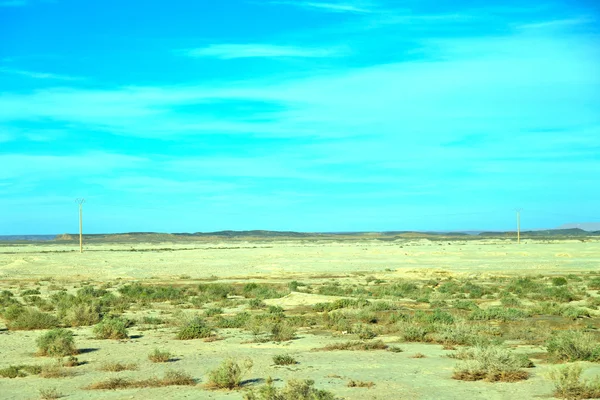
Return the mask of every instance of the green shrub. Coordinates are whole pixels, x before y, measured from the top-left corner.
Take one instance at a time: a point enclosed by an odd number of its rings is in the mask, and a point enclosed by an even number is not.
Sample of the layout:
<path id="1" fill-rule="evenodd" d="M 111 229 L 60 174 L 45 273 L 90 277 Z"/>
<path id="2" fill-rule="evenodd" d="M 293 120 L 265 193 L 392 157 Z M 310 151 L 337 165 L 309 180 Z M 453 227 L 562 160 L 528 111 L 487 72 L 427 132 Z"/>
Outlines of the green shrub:
<path id="1" fill-rule="evenodd" d="M 600 345 L 596 339 L 592 334 L 579 331 L 574 331 L 568 330 L 556 333 L 546 342 L 547 351 L 551 359 L 561 362 L 582 361 L 600 362 Z"/>
<path id="2" fill-rule="evenodd" d="M 223 309 L 218 307 L 213 307 L 206 310 L 205 309 L 204 316 L 209 317 L 211 317 L 219 315 L 223 313 Z"/>
<path id="3" fill-rule="evenodd" d="M 270 334 L 270 339 L 277 342 L 286 341 L 292 340 L 296 338 L 296 331 L 294 327 L 285 322 L 280 323 L 276 323 L 271 326 L 270 330 L 271 336 Z"/>
<path id="4" fill-rule="evenodd" d="M 241 387 L 243 375 L 251 369 L 253 364 L 251 359 L 247 359 L 243 361 L 241 367 L 234 359 L 227 359 L 217 368 L 209 372 L 209 380 L 206 387 L 217 389 L 227 389 L 232 390 Z"/>
<path id="5" fill-rule="evenodd" d="M 4 317 L 7 321 L 6 325 L 9 330 L 26 330 L 49 329 L 58 327 L 59 323 L 58 319 L 53 315 L 41 312 L 34 309 L 24 308 L 16 306 L 9 306 L 4 313 Z"/>
<path id="6" fill-rule="evenodd" d="M 553 277 L 551 281 L 553 286 L 562 286 L 567 285 L 568 282 L 566 278 L 562 277 Z"/>
<path id="7" fill-rule="evenodd" d="M 472 311 L 468 318 L 471 320 L 482 320 L 484 321 L 491 320 L 510 321 L 524 318 L 528 316 L 528 313 L 519 309 L 499 307 L 490 307 L 486 309 L 480 309 Z"/>
<path id="8" fill-rule="evenodd" d="M 592 380 L 581 379 L 582 367 L 578 364 L 572 364 L 560 368 L 556 368 L 548 372 L 547 377 L 554 383 L 555 389 L 554 393 L 555 397 L 566 399 L 591 399 L 600 398 L 600 376 Z"/>
<path id="9" fill-rule="evenodd" d="M 596 290 L 600 290 L 600 277 L 594 277 L 588 281 L 587 286 L 589 289 Z"/>
<path id="10" fill-rule="evenodd" d="M 97 339 L 112 339 L 116 340 L 121 339 L 126 339 L 129 337 L 127 329 L 127 322 L 121 318 L 117 317 L 109 317 L 104 319 L 98 324 L 94 327 L 93 331 Z"/>
<path id="11" fill-rule="evenodd" d="M 527 379 L 529 373 L 521 369 L 532 366 L 531 362 L 526 356 L 518 355 L 504 348 L 495 346 L 481 346 L 466 350 L 456 357 L 463 359 L 455 367 L 453 379 L 472 381 L 477 380 L 512 382 Z"/>
<path id="12" fill-rule="evenodd" d="M 58 313 L 64 323 L 72 327 L 81 326 L 89 326 L 94 325 L 101 321 L 101 308 L 99 304 L 81 303 L 72 306 L 65 310 L 60 310 Z"/>
<path id="13" fill-rule="evenodd" d="M 400 327 L 400 335 L 403 341 L 408 342 L 426 342 L 430 341 L 426 337 L 430 330 L 422 326 L 413 324 L 401 324 Z"/>
<path id="14" fill-rule="evenodd" d="M 41 371 L 41 366 L 25 365 L 12 365 L 0 370 L 0 377 L 11 378 L 25 377 L 31 375 L 38 375 Z"/>
<path id="15" fill-rule="evenodd" d="M 157 363 L 161 362 L 162 363 L 170 361 L 172 357 L 171 353 L 167 351 L 162 351 L 157 348 L 153 350 L 153 352 L 148 355 L 148 359 L 153 362 Z"/>
<path id="16" fill-rule="evenodd" d="M 73 355 L 77 354 L 77 349 L 76 349 L 72 332 L 63 328 L 59 328 L 48 331 L 37 339 L 38 353 L 43 356 L 60 357 Z"/>
<path id="17" fill-rule="evenodd" d="M 216 327 L 221 328 L 241 328 L 245 327 L 248 322 L 251 318 L 251 315 L 247 312 L 243 312 L 234 315 L 233 317 L 227 318 L 221 316 L 217 316 L 213 322 Z"/>
<path id="18" fill-rule="evenodd" d="M 250 299 L 248 303 L 250 309 L 257 309 L 266 308 L 266 305 L 262 300 L 254 298 L 252 299 Z"/>
<path id="19" fill-rule="evenodd" d="M 213 336 L 213 330 L 206 323 L 202 318 L 196 316 L 187 321 L 180 329 L 175 337 L 180 340 L 188 340 L 201 338 L 205 338 Z"/>
<path id="20" fill-rule="evenodd" d="M 276 388 L 273 384 L 271 379 L 268 379 L 266 385 L 256 390 L 247 393 L 244 397 L 245 400 L 335 400 L 335 396 L 330 392 L 314 388 L 314 380 L 291 380 L 287 382 L 285 387 L 281 389 Z"/>
<path id="21" fill-rule="evenodd" d="M 274 356 L 273 357 L 273 362 L 277 365 L 291 365 L 296 364 L 298 363 L 296 359 L 289 355 L 276 355 Z"/>

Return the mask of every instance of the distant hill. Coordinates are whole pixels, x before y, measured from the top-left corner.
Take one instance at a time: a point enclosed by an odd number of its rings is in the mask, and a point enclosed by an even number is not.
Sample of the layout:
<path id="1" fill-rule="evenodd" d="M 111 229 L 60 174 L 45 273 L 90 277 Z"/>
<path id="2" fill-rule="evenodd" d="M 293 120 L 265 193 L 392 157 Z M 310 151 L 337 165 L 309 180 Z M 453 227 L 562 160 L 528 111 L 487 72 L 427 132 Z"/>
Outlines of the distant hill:
<path id="1" fill-rule="evenodd" d="M 556 228 L 557 229 L 569 229 L 578 228 L 587 231 L 600 231 L 600 222 L 585 222 L 581 223 L 570 223 L 564 224 Z"/>
<path id="2" fill-rule="evenodd" d="M 0 241 L 50 241 L 55 239 L 57 235 L 0 235 Z"/>

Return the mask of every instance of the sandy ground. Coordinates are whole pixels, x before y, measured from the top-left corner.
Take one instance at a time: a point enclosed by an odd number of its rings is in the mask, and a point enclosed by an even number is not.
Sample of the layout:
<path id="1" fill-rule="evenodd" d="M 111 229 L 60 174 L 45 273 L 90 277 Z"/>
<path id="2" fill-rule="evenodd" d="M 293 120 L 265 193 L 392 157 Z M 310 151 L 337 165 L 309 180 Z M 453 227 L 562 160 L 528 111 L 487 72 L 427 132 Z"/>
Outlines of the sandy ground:
<path id="1" fill-rule="evenodd" d="M 252 335 L 238 330 L 218 330 L 224 340 L 212 342 L 174 340 L 174 329 L 168 327 L 152 330 L 131 329 L 132 339 L 126 341 L 94 340 L 90 327 L 74 328 L 78 348 L 88 349 L 77 357 L 86 364 L 74 369 L 75 376 L 58 379 L 46 379 L 35 376 L 15 379 L 0 378 L 0 399 L 36 399 L 40 388 L 55 387 L 70 399 L 243 399 L 243 392 L 205 391 L 200 385 L 207 381 L 207 372 L 227 357 L 252 357 L 255 366 L 246 378 L 256 380 L 248 386 L 261 384 L 260 380 L 271 376 L 281 385 L 290 378 L 314 379 L 317 387 L 329 390 L 344 399 L 432 399 L 529 399 L 550 397 L 552 385 L 543 378 L 544 366 L 534 368 L 530 379 L 517 383 L 462 382 L 450 379 L 456 361 L 444 356 L 449 352 L 439 345 L 396 343 L 404 352 L 310 351 L 324 345 L 350 339 L 305 329 L 299 331 L 298 339 L 283 343 L 247 343 Z M 204 279 L 235 280 L 258 279 L 269 281 L 300 279 L 307 282 L 366 273 L 387 279 L 405 276 L 503 274 L 550 274 L 600 270 L 600 242 L 565 241 L 557 242 L 528 241 L 519 245 L 505 240 L 469 242 L 404 241 L 394 242 L 371 241 L 343 242 L 295 241 L 283 242 L 226 242 L 192 245 L 171 244 L 89 245 L 81 255 L 68 245 L 36 245 L 0 246 L 0 289 L 26 287 L 41 278 L 74 285 L 84 280 L 100 283 L 117 279 L 188 283 Z M 83 391 L 82 386 L 112 376 L 144 378 L 154 375 L 161 376 L 168 368 L 184 370 L 201 381 L 197 387 L 175 387 L 110 391 Z M 41 331 L 6 331 L 0 321 L 0 369 L 15 364 L 45 364 L 52 360 L 35 356 L 35 342 Z M 273 299 L 266 302 L 290 308 L 333 299 L 329 297 L 294 293 L 283 299 Z M 139 370 L 114 373 L 101 372 L 97 368 L 106 361 L 138 363 Z M 164 364 L 153 364 L 146 357 L 156 347 L 171 351 L 179 360 Z M 286 367 L 272 365 L 272 355 L 283 353 L 293 355 L 301 363 Z M 350 388 L 345 385 L 351 379 L 376 382 L 374 388 Z M 600 373 L 600 366 L 590 364 L 589 374 Z M 519 348 L 524 352 L 539 353 L 542 348 Z M 417 352 L 425 354 L 427 358 L 410 358 Z M 396 337 L 381 337 L 386 342 L 396 342 Z"/>
<path id="2" fill-rule="evenodd" d="M 395 272 L 401 274 L 415 272 L 422 274 L 428 271 L 446 271 L 457 274 L 483 273 L 538 274 L 600 270 L 600 241 L 584 242 L 577 240 L 555 242 L 529 241 L 519 245 L 507 240 L 494 240 L 441 242 L 421 240 L 392 242 L 371 241 L 357 242 L 336 242 L 300 241 L 257 243 L 251 242 L 215 243 L 192 246 L 175 244 L 99 245 L 86 246 L 83 255 L 66 245 L 49 246 L 39 245 L 0 247 L 0 280 L 48 277 L 67 279 L 144 279 L 153 278 L 170 279 L 185 276 L 195 279 L 249 277 L 273 279 L 281 278 L 321 276 L 329 274 L 342 275 L 357 272 Z"/>

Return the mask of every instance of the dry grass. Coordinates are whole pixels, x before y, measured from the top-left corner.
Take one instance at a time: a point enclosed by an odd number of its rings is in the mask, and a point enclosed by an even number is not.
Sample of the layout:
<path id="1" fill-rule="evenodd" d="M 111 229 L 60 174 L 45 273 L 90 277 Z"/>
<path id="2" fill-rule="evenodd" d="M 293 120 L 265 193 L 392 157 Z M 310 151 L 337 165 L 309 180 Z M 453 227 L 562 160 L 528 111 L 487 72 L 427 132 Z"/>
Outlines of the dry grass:
<path id="1" fill-rule="evenodd" d="M 414 354 L 413 355 L 409 357 L 412 358 L 416 358 L 414 359 L 422 358 L 426 358 L 426 356 L 422 353 L 419 352 Z"/>
<path id="2" fill-rule="evenodd" d="M 128 363 L 130 364 L 118 362 L 107 362 L 102 365 L 99 369 L 102 371 L 113 372 L 118 372 L 128 370 L 136 370 L 138 369 L 138 365 L 134 363 Z"/>
<path id="3" fill-rule="evenodd" d="M 316 350 L 327 351 L 344 350 L 359 351 L 380 350 L 384 350 L 388 348 L 387 344 L 380 340 L 371 342 L 355 341 L 350 341 L 341 343 L 331 344 L 326 346 L 322 348 L 314 349 Z"/>
<path id="4" fill-rule="evenodd" d="M 554 396 L 559 398 L 575 400 L 582 399 L 591 399 L 600 398 L 600 375 L 594 379 L 581 379 L 581 374 L 583 370 L 581 366 L 576 364 L 566 366 L 549 371 L 547 377 L 552 380 L 555 386 Z"/>
<path id="5" fill-rule="evenodd" d="M 57 399 L 63 397 L 63 394 L 59 392 L 56 388 L 48 388 L 46 389 L 41 389 L 39 390 L 40 398 L 42 400 L 50 400 Z"/>
<path id="6" fill-rule="evenodd" d="M 485 380 L 491 382 L 514 382 L 527 379 L 530 374 L 521 368 L 533 366 L 528 358 L 516 354 L 507 349 L 497 346 L 486 346 L 465 350 L 453 357 L 464 360 L 456 365 L 454 370 L 453 379 L 470 381 Z"/>
<path id="7" fill-rule="evenodd" d="M 61 378 L 68 377 L 74 375 L 73 371 L 66 368 L 61 365 L 61 363 L 57 363 L 55 364 L 51 364 L 43 366 L 40 375 L 43 378 Z"/>
<path id="8" fill-rule="evenodd" d="M 148 355 L 148 359 L 153 362 L 156 363 L 162 363 L 170 361 L 172 359 L 172 355 L 170 352 L 166 351 L 162 351 L 158 348 Z"/>
<path id="9" fill-rule="evenodd" d="M 375 383 L 371 381 L 350 380 L 347 384 L 347 387 L 352 387 L 371 388 L 376 385 L 375 384 Z"/>
<path id="10" fill-rule="evenodd" d="M 111 390 L 135 388 L 149 388 L 169 386 L 182 386 L 189 385 L 191 386 L 196 384 L 196 380 L 186 373 L 181 371 L 167 371 L 163 378 L 154 377 L 143 380 L 132 380 L 124 378 L 111 378 L 107 380 L 90 384 L 84 389 L 91 390 Z"/>

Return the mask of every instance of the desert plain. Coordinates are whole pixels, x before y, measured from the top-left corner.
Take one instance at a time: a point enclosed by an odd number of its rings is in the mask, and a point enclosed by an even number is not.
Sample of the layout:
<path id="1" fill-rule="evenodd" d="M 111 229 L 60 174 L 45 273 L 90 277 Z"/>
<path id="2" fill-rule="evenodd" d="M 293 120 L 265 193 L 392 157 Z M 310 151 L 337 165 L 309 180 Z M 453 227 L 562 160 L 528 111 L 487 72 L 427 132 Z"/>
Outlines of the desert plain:
<path id="1" fill-rule="evenodd" d="M 80 254 L 77 242 L 0 243 L 0 399 L 66 398 L 71 399 L 234 399 L 252 398 L 269 400 L 320 399 L 513 399 L 596 398 L 593 376 L 600 376 L 600 238 L 525 239 L 519 244 L 512 238 L 458 239 L 395 238 L 386 240 L 362 237 L 339 239 L 307 238 L 207 239 L 195 241 L 131 242 L 90 242 Z M 41 355 L 40 337 L 57 328 L 72 332 L 75 350 L 69 355 Z M 552 372 L 573 365 L 582 367 L 580 391 L 558 386 Z M 239 377 L 232 387 L 219 387 L 214 371 L 227 361 L 240 367 Z M 307 398 L 283 388 L 292 380 L 308 383 Z M 101 327 L 111 320 L 122 335 L 103 335 Z M 174 372 L 187 379 L 170 383 L 162 378 Z M 166 353 L 165 362 L 155 362 L 151 353 Z"/>

